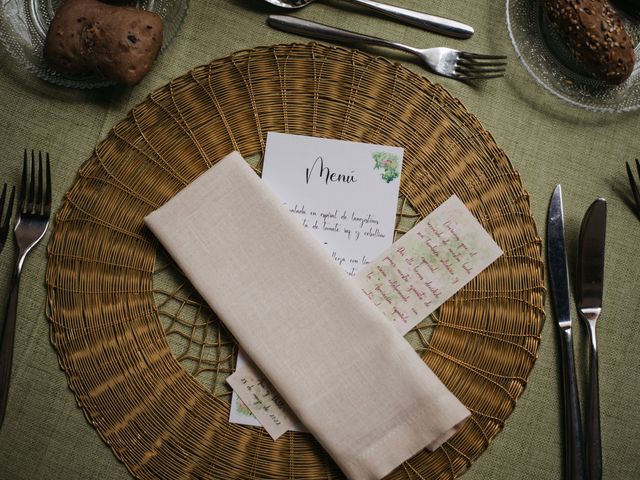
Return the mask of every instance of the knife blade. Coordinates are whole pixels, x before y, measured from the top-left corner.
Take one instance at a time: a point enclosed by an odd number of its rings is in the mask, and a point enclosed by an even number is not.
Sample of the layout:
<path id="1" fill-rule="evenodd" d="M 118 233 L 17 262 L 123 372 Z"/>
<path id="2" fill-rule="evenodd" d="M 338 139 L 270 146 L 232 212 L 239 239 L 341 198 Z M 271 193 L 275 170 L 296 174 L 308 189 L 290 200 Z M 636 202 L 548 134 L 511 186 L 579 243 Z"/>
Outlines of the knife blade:
<path id="1" fill-rule="evenodd" d="M 598 357 L 596 337 L 596 323 L 602 311 L 602 305 L 604 273 L 607 208 L 606 200 L 598 197 L 589 207 L 583 219 L 580 232 L 577 268 L 576 302 L 579 315 L 589 327 L 590 342 L 589 381 L 589 401 L 587 408 L 585 440 L 586 440 L 587 466 L 590 480 L 598 480 L 602 478 L 602 463 L 600 417 L 598 367 Z"/>
<path id="2" fill-rule="evenodd" d="M 564 433 L 565 443 L 565 470 L 567 479 L 585 479 L 585 465 L 580 410 L 575 368 L 572 339 L 569 286 L 569 279 L 566 252 L 564 225 L 564 218 L 561 185 L 557 185 L 552 195 L 548 210 L 547 221 L 547 259 L 552 303 L 560 338 L 563 387 Z"/>

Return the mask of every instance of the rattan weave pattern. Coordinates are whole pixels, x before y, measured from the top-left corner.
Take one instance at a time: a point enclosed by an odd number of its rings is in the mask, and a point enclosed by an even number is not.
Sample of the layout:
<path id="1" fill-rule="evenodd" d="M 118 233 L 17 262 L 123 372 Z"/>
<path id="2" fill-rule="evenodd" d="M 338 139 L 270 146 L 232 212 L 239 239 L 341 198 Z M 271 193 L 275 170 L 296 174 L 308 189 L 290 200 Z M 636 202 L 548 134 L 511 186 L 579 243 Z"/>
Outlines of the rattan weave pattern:
<path id="1" fill-rule="evenodd" d="M 536 359 L 544 316 L 544 291 L 540 241 L 520 179 L 504 153 L 473 115 L 444 89 L 400 66 L 361 52 L 312 43 L 263 47 L 240 52 L 197 68 L 156 91 L 113 128 L 81 168 L 56 217 L 55 230 L 48 247 L 47 285 L 51 338 L 75 396 L 92 425 L 136 478 L 292 479 L 338 479 L 342 475 L 310 435 L 290 432 L 274 443 L 262 429 L 228 424 L 228 395 L 215 385 L 232 369 L 235 345 L 216 320 L 203 320 L 200 303 L 190 293 L 183 297 L 184 283 L 174 292 L 156 288 L 164 268 L 157 268 L 161 250 L 143 224 L 143 218 L 234 148 L 247 157 L 263 152 L 268 130 L 402 146 L 406 149 L 400 193 L 422 217 L 456 192 L 504 250 L 506 254 L 439 309 L 429 340 L 418 351 L 431 368 L 474 414 L 457 435 L 434 453 L 421 452 L 389 475 L 391 479 L 453 478 L 459 475 L 484 451 L 512 411 Z M 178 362 L 167 341 L 181 323 L 179 312 L 188 307 L 196 309 L 195 320 L 205 337 L 179 333 L 188 346 Z M 210 363 L 188 353 L 191 344 L 217 352 Z M 214 386 L 206 389 L 194 376 L 203 371 L 214 371 Z M 171 301 L 179 313 L 165 313 Z M 184 365 L 196 362 L 190 372 Z"/>

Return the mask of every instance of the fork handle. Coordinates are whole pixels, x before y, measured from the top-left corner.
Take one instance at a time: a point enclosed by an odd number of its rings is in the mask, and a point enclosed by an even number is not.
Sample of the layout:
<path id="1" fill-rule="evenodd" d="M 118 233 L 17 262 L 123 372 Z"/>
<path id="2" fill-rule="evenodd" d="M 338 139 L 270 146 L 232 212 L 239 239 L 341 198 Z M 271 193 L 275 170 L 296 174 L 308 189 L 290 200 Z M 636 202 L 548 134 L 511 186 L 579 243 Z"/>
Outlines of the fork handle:
<path id="1" fill-rule="evenodd" d="M 5 320 L 3 324 L 0 339 L 0 427 L 2 426 L 6 411 L 11 372 L 17 311 L 18 298 L 20 275 L 22 261 L 18 260 L 13 274 L 12 287 L 7 306 Z"/>
<path id="2" fill-rule="evenodd" d="M 405 23 L 416 26 L 420 28 L 451 37 L 466 39 L 471 37 L 475 30 L 470 26 L 460 22 L 446 18 L 440 17 L 370 0 L 349 0 L 351 3 L 363 6 L 377 12 L 396 19 Z"/>
<path id="3" fill-rule="evenodd" d="M 313 38 L 320 39 L 342 43 L 364 43 L 402 50 L 410 53 L 417 54 L 417 49 L 406 45 L 384 39 L 337 28 L 291 16 L 279 15 L 269 15 L 267 21 L 270 26 L 290 33 L 294 33 Z"/>
<path id="4" fill-rule="evenodd" d="M 601 437 L 600 414 L 599 389 L 598 368 L 598 354 L 595 339 L 595 323 L 589 322 L 591 339 L 589 369 L 590 369 L 589 395 L 586 424 L 587 464 L 590 480 L 600 480 L 602 477 L 602 460 Z"/>

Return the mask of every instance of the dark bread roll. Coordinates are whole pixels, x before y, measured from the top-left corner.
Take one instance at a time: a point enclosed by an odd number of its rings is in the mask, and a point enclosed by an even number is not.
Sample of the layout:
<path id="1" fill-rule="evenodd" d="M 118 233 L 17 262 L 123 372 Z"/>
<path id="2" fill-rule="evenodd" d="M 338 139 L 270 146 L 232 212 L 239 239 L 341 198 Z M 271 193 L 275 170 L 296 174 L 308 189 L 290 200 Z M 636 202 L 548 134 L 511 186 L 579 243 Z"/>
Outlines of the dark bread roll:
<path id="1" fill-rule="evenodd" d="M 107 5 L 96 0 L 67 0 L 57 11 L 48 32 L 44 49 L 44 58 L 54 69 L 71 74 L 98 73 L 121 84 L 131 86 L 140 82 L 150 69 L 161 48 L 163 35 L 163 27 L 162 20 L 157 14 L 132 7 Z"/>
<path id="2" fill-rule="evenodd" d="M 619 84 L 623 82 L 631 75 L 635 62 L 634 46 L 631 37 L 626 31 L 619 16 L 612 8 L 607 0 L 544 0 L 543 4 L 549 19 L 557 28 L 562 39 L 577 62 L 593 77 L 609 84 Z"/>

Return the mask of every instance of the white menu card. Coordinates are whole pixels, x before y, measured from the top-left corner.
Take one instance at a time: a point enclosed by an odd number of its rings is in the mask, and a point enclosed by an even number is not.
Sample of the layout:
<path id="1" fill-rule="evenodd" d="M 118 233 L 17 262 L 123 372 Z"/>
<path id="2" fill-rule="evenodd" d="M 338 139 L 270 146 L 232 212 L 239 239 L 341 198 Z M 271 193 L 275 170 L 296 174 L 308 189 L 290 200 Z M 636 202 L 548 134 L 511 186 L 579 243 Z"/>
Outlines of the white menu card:
<path id="1" fill-rule="evenodd" d="M 351 276 L 392 244 L 395 224 L 403 153 L 402 148 L 269 132 L 267 139 L 262 179 L 300 221 L 307 228 L 324 244 L 332 257 Z"/>

